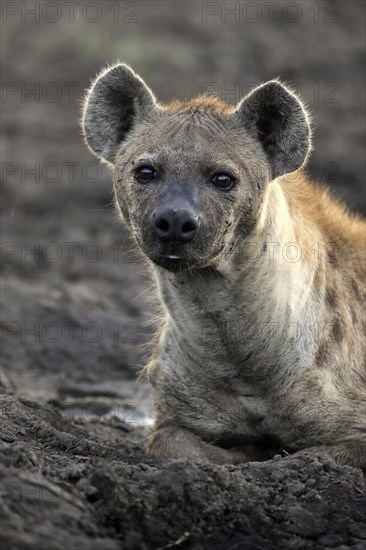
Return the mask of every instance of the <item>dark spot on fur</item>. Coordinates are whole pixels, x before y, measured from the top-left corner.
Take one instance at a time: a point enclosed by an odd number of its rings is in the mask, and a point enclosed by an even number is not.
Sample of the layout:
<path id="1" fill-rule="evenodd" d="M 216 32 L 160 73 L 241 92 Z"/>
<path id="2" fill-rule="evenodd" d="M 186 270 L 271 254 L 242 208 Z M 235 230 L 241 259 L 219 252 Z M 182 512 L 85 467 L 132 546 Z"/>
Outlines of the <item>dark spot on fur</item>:
<path id="1" fill-rule="evenodd" d="M 361 384 L 366 386 L 366 361 L 364 361 L 363 368 L 359 373 L 358 372 L 361 382 Z"/>
<path id="2" fill-rule="evenodd" d="M 319 348 L 318 349 L 315 360 L 317 366 L 322 368 L 326 365 L 328 354 L 325 344 L 321 344 Z"/>
<path id="3" fill-rule="evenodd" d="M 351 388 L 347 388 L 345 393 L 346 393 L 347 398 L 352 402 L 355 407 L 358 402 L 359 402 L 360 398 L 360 393 L 356 391 L 358 390 L 354 390 Z"/>
<path id="4" fill-rule="evenodd" d="M 335 342 L 340 342 L 343 338 L 343 333 L 342 331 L 340 322 L 338 318 L 336 318 L 333 324 L 332 329 L 332 340 Z"/>
<path id="5" fill-rule="evenodd" d="M 351 283 L 352 289 L 354 293 L 357 300 L 359 300 L 361 299 L 361 295 L 357 284 L 355 280 L 353 279 L 351 279 Z"/>
<path id="6" fill-rule="evenodd" d="M 352 320 L 352 323 L 355 324 L 356 324 L 358 319 L 357 318 L 356 312 L 355 311 L 353 307 L 351 305 L 350 307 L 350 312 Z"/>
<path id="7" fill-rule="evenodd" d="M 334 288 L 328 286 L 326 289 L 326 301 L 329 306 L 333 308 L 336 306 L 338 299 L 337 301 L 337 296 L 336 292 Z"/>
<path id="8" fill-rule="evenodd" d="M 327 261 L 334 266 L 338 266 L 338 259 L 335 250 L 333 249 L 333 245 L 331 242 L 329 246 L 327 249 Z"/>
<path id="9" fill-rule="evenodd" d="M 243 364 L 244 364 L 250 360 L 253 355 L 252 351 L 251 353 L 250 351 L 243 359 Z"/>
<path id="10" fill-rule="evenodd" d="M 316 389 L 320 389 L 317 381 L 313 379 L 309 379 L 305 381 L 304 386 L 305 389 L 313 392 Z"/>

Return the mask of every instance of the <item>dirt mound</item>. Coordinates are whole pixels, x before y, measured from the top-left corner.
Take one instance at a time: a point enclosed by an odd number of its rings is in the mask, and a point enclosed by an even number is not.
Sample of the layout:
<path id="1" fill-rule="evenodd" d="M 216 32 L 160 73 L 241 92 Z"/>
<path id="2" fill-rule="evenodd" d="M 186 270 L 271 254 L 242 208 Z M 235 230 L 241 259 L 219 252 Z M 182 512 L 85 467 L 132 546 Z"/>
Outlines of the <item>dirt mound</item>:
<path id="1" fill-rule="evenodd" d="M 2 395 L 1 467 L 3 542 L 6 548 L 55 550 L 69 548 L 108 550 L 118 548 L 139 549 L 183 547 L 208 549 L 231 548 L 362 548 L 366 542 L 366 508 L 365 483 L 361 470 L 337 466 L 325 455 L 304 454 L 296 457 L 277 457 L 271 461 L 237 466 L 216 466 L 205 463 L 190 464 L 185 461 L 171 461 L 161 466 L 145 458 L 142 445 L 142 433 L 128 435 L 114 421 L 106 422 L 101 430 L 98 422 L 65 420 L 56 407 L 38 405 L 33 401 Z"/>

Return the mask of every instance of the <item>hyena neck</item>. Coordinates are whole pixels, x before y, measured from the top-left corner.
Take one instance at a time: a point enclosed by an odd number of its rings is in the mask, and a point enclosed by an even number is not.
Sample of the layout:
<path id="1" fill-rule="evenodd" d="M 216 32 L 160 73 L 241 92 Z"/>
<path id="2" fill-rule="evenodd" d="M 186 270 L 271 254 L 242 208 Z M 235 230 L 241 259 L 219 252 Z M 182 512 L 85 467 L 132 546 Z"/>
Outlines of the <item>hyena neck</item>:
<path id="1" fill-rule="evenodd" d="M 251 234 L 242 238 L 238 237 L 232 254 L 227 255 L 218 269 L 230 278 L 230 274 L 237 272 L 242 276 L 245 272 L 253 279 L 259 271 L 264 277 L 266 273 L 271 276 L 270 285 L 274 282 L 272 277 L 291 279 L 302 284 L 305 273 L 316 273 L 318 263 L 313 260 L 317 257 L 315 244 L 320 240 L 320 233 L 316 226 L 309 219 L 298 198 L 298 192 L 291 195 L 291 189 L 284 179 L 278 178 L 270 183 L 266 190 L 256 226 Z"/>
<path id="2" fill-rule="evenodd" d="M 323 267 L 323 257 L 319 257 L 320 232 L 307 216 L 307 212 L 298 199 L 298 191 L 294 192 L 285 179 L 278 178 L 270 183 L 266 191 L 261 210 L 255 230 L 242 243 L 249 256 L 248 260 L 244 257 L 238 259 L 234 257 L 230 270 L 235 273 L 234 265 L 242 274 L 242 279 L 246 278 L 250 295 L 255 287 L 255 300 L 258 304 L 258 293 L 262 293 L 266 296 L 274 315 L 278 315 L 280 323 L 289 320 L 296 322 L 305 314 L 308 318 L 309 311 L 314 307 L 313 301 L 316 294 L 318 303 L 320 302 Z M 315 285 L 318 292 L 313 292 Z M 301 185 L 301 180 L 297 185 Z"/>

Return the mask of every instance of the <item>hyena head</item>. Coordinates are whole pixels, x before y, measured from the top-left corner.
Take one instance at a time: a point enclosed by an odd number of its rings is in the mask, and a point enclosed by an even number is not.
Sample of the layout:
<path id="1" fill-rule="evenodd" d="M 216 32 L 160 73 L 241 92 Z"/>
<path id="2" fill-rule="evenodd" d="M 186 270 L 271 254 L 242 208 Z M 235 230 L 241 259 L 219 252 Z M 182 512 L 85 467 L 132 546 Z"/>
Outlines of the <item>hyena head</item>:
<path id="1" fill-rule="evenodd" d="M 167 106 L 159 104 L 151 91 L 127 65 L 119 64 L 101 73 L 87 94 L 83 116 L 83 128 L 87 142 L 94 153 L 113 167 L 115 192 L 118 207 L 143 253 L 156 264 L 171 271 L 211 266 L 231 248 L 236 239 L 249 234 L 255 226 L 266 189 L 270 181 L 279 176 L 294 171 L 304 163 L 310 147 L 310 133 L 307 115 L 300 101 L 278 81 L 271 81 L 257 88 L 234 107 L 208 96 L 202 96 L 190 101 L 175 101 Z"/>

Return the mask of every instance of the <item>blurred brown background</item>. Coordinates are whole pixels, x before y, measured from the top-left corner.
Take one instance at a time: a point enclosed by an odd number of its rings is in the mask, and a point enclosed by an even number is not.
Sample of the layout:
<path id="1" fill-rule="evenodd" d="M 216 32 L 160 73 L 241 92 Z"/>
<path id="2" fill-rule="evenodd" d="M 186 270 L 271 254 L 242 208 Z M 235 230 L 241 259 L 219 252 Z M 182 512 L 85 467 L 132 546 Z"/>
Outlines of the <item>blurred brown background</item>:
<path id="1" fill-rule="evenodd" d="M 91 156 L 82 141 L 79 128 L 80 104 L 84 89 L 102 66 L 122 59 L 139 72 L 161 100 L 188 97 L 210 89 L 234 104 L 254 85 L 277 76 L 292 84 L 306 101 L 314 117 L 314 150 L 308 171 L 316 180 L 325 182 L 356 211 L 365 212 L 364 161 L 364 36 L 365 11 L 363 2 L 185 2 L 181 1 L 83 2 L 2 2 L 2 156 L 4 288 L 3 297 L 3 364 L 14 385 L 23 393 L 44 399 L 66 399 L 78 392 L 86 396 L 106 393 L 126 398 L 135 395 L 128 382 L 135 377 L 134 367 L 145 357 L 138 344 L 148 340 L 151 329 L 144 324 L 151 316 L 146 270 L 128 252 L 128 239 L 112 208 L 111 174 Z"/>

